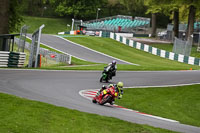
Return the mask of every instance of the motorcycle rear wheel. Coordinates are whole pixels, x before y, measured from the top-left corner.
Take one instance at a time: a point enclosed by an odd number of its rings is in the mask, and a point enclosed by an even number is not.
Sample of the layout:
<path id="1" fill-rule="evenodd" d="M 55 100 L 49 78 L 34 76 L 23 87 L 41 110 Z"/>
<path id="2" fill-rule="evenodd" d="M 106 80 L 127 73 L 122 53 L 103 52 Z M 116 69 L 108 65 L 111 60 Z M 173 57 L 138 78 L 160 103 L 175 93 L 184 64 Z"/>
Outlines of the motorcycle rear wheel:
<path id="1" fill-rule="evenodd" d="M 108 83 L 110 79 L 109 80 L 108 75 L 105 80 L 106 83 Z"/>

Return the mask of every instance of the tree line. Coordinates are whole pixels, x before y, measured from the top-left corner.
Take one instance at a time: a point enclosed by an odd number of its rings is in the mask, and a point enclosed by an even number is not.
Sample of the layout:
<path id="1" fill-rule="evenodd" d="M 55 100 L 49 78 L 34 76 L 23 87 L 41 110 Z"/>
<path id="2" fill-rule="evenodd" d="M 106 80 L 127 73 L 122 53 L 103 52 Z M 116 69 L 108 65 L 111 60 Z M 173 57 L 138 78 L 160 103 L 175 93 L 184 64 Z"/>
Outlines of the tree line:
<path id="1" fill-rule="evenodd" d="M 194 23 L 200 16 L 200 1 L 198 0 L 138 0 L 0 0 L 0 21 L 1 19 L 0 34 L 12 32 L 19 28 L 20 23 L 22 20 L 22 15 L 34 16 L 47 17 L 69 17 L 77 19 L 87 20 L 96 19 L 97 10 L 98 8 L 102 9 L 99 12 L 99 18 L 107 17 L 117 15 L 127 15 L 135 17 L 135 16 L 144 17 L 151 17 L 152 23 L 152 36 L 156 36 L 156 27 L 166 27 L 167 24 L 171 22 L 174 24 L 174 35 L 178 37 L 178 31 L 179 31 L 178 27 L 179 23 L 184 22 L 188 24 L 187 31 L 187 36 L 191 35 L 194 30 Z"/>

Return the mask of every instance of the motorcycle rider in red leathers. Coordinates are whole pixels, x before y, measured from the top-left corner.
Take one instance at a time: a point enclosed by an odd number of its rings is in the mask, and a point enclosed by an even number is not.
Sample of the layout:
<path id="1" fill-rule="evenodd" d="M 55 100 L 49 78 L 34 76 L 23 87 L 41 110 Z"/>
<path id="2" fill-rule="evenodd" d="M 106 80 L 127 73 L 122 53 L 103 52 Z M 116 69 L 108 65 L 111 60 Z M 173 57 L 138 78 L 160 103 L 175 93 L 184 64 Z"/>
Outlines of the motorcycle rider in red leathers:
<path id="1" fill-rule="evenodd" d="M 114 90 L 119 93 L 118 94 L 117 98 L 120 99 L 122 98 L 123 92 L 123 82 L 119 82 L 116 84 L 111 84 L 108 86 L 104 86 L 103 84 L 103 87 L 97 92 L 97 96 L 101 95 L 100 96 L 100 98 L 98 99 L 102 100 L 103 96 L 107 93 L 106 90 L 107 89 L 111 87 L 114 87 Z M 113 105 L 114 103 L 114 101 L 113 101 L 109 104 Z"/>

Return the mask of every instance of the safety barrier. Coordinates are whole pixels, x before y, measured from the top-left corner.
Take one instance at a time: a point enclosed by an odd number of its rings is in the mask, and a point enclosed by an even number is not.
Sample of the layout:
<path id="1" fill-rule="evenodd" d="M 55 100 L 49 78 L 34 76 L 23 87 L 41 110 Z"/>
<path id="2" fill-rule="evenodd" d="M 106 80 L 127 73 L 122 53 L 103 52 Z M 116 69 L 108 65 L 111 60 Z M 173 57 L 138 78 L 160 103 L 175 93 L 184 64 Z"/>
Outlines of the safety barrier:
<path id="1" fill-rule="evenodd" d="M 110 34 L 110 38 L 122 43 L 129 46 L 146 52 L 150 53 L 154 55 L 161 56 L 159 57 L 166 58 L 172 60 L 173 60 L 184 63 L 194 65 L 196 65 L 200 66 L 200 59 L 198 58 L 193 57 L 189 56 L 181 55 L 183 54 L 178 54 L 171 52 L 166 51 L 161 49 L 156 48 L 142 43 L 138 42 L 128 39 L 127 38 L 116 34 L 111 32 Z"/>
<path id="2" fill-rule="evenodd" d="M 0 67 L 7 67 L 8 65 L 9 53 L 11 52 L 4 51 L 0 51 Z"/>
<path id="3" fill-rule="evenodd" d="M 0 51 L 0 67 L 23 67 L 25 62 L 26 56 L 26 54 L 21 52 L 14 52 Z"/>
<path id="4" fill-rule="evenodd" d="M 172 60 L 173 60 L 184 63 L 193 65 L 197 65 L 200 66 L 200 59 L 195 57 L 182 55 L 183 54 L 178 54 L 171 52 L 170 52 L 160 49 L 150 46 L 149 45 L 134 41 L 130 39 L 128 39 L 125 37 L 119 34 L 110 32 L 110 33 L 102 31 L 99 36 L 102 37 L 110 37 L 110 38 L 122 43 L 129 46 L 146 52 L 150 53 L 154 55 L 161 56 L 159 57 L 166 58 Z"/>
<path id="5" fill-rule="evenodd" d="M 9 56 L 8 67 L 23 67 L 25 62 L 26 56 L 26 54 L 21 52 L 10 52 Z"/>
<path id="6" fill-rule="evenodd" d="M 61 62 L 71 64 L 71 55 L 59 53 L 51 51 L 47 49 L 43 48 L 40 47 L 39 50 L 39 54 L 40 54 L 44 57 L 49 59 L 52 60 L 56 61 L 57 63 Z M 25 45 L 25 49 L 29 50 L 30 52 L 30 43 L 26 42 Z M 19 45 L 18 40 L 20 39 L 16 38 L 15 37 L 16 42 L 15 40 L 16 45 Z"/>

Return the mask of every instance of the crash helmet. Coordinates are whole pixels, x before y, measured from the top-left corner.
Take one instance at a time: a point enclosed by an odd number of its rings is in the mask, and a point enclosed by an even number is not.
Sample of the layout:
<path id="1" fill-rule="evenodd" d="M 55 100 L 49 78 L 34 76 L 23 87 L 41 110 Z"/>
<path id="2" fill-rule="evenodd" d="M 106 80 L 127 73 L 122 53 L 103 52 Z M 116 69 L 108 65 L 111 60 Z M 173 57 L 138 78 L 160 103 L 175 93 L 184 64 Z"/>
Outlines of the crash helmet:
<path id="1" fill-rule="evenodd" d="M 117 87 L 120 89 L 123 89 L 123 81 L 122 83 L 121 81 L 117 83 Z"/>
<path id="2" fill-rule="evenodd" d="M 116 61 L 114 59 L 112 62 L 112 65 L 116 65 Z"/>
<path id="3" fill-rule="evenodd" d="M 108 86 L 109 88 L 115 86 L 113 84 L 109 84 Z"/>

